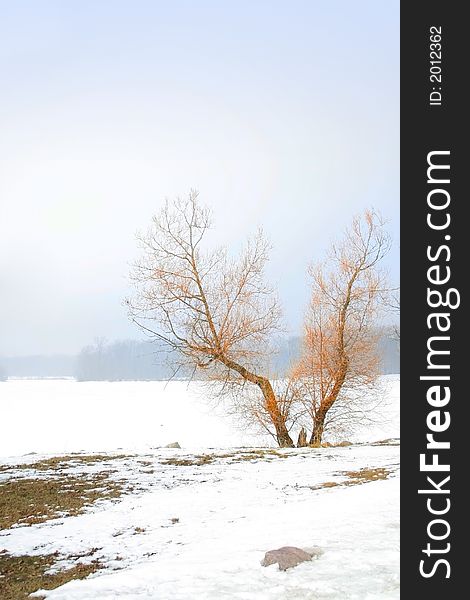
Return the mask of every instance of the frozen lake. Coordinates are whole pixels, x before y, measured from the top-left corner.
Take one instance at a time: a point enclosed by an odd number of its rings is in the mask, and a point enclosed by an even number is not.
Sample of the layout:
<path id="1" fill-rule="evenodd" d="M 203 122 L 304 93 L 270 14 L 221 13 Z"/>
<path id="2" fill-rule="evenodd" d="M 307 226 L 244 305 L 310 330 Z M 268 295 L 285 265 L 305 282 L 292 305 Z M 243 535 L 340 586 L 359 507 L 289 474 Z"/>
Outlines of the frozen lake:
<path id="1" fill-rule="evenodd" d="M 73 380 L 10 380 L 0 384 L 0 401 L 2 418 L 0 442 L 0 456 L 10 456 L 31 453 L 60 453 L 78 451 L 146 450 L 179 441 L 183 448 L 195 450 L 206 447 L 224 447 L 272 445 L 274 440 L 268 436 L 250 434 L 230 418 L 223 416 L 223 411 L 213 407 L 207 397 L 207 389 L 203 384 L 182 382 L 77 382 Z M 379 418 L 372 424 L 368 423 L 347 437 L 353 441 L 371 441 L 399 437 L 399 376 L 383 376 L 384 396 Z"/>

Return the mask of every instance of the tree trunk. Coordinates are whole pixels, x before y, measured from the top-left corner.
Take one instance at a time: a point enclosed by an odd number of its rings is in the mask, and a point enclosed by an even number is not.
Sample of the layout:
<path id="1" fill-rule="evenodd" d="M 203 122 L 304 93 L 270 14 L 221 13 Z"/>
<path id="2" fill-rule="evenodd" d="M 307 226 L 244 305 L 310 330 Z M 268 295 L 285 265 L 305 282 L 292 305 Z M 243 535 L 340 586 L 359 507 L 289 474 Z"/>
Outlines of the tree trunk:
<path id="1" fill-rule="evenodd" d="M 290 436 L 285 423 L 285 419 L 281 412 L 280 412 L 276 397 L 269 380 L 263 378 L 259 378 L 260 380 L 258 384 L 264 396 L 266 409 L 269 414 L 276 431 L 276 437 L 279 447 L 295 447 L 295 446 Z"/>
<path id="2" fill-rule="evenodd" d="M 336 401 L 343 385 L 346 377 L 349 361 L 347 357 L 343 355 L 342 364 L 342 368 L 330 394 L 322 400 L 318 411 L 315 416 L 313 425 L 313 429 L 309 444 L 313 446 L 320 446 L 322 442 L 322 438 L 324 431 L 325 421 L 327 413 Z"/>
<path id="3" fill-rule="evenodd" d="M 321 445 L 322 441 L 322 437 L 324 432 L 324 425 L 326 414 L 316 416 L 315 420 L 312 433 L 310 438 L 309 445 L 317 447 Z"/>
<path id="4" fill-rule="evenodd" d="M 294 448 L 295 446 L 289 434 L 287 429 L 283 423 L 280 427 L 276 427 L 276 434 L 278 444 L 281 448 L 285 447 Z"/>
<path id="5" fill-rule="evenodd" d="M 258 386 L 263 395 L 266 410 L 275 429 L 277 442 L 280 447 L 295 447 L 286 426 L 286 421 L 279 408 L 275 393 L 269 380 L 250 371 L 241 365 L 222 354 L 215 356 L 220 362 L 229 368 L 237 372 L 246 380 Z"/>

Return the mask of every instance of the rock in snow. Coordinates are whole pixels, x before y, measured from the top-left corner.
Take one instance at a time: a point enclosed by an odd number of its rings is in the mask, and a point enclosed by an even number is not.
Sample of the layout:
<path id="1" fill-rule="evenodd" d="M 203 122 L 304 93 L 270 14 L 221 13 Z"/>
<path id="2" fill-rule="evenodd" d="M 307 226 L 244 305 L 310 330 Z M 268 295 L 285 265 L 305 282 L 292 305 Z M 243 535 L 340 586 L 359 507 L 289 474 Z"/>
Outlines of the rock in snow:
<path id="1" fill-rule="evenodd" d="M 181 449 L 181 447 L 179 443 L 178 442 L 174 442 L 169 444 L 168 444 L 164 447 L 167 448 L 172 448 Z"/>
<path id="2" fill-rule="evenodd" d="M 320 549 L 308 549 L 307 551 L 293 546 L 286 546 L 278 549 L 267 551 L 261 563 L 262 566 L 268 566 L 277 562 L 280 570 L 284 571 L 290 568 L 294 567 L 303 562 L 312 560 L 313 556 L 317 556 L 321 553 Z"/>

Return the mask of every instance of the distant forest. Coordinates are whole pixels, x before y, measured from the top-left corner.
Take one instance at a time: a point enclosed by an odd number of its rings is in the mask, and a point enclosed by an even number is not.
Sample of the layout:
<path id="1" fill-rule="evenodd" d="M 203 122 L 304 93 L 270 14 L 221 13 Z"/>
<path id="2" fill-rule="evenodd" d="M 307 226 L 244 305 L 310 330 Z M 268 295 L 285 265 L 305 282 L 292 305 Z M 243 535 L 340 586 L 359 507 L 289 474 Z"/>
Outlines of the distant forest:
<path id="1" fill-rule="evenodd" d="M 98 340 L 93 344 L 86 347 L 77 355 L 30 356 L 22 357 L 0 357 L 0 382 L 8 377 L 41 378 L 53 378 L 72 377 L 80 381 L 160 380 L 165 380 L 173 376 L 175 371 L 169 355 L 164 347 L 155 342 L 128 340 L 109 342 Z M 381 335 L 380 344 L 382 359 L 382 374 L 400 373 L 400 361 L 399 344 L 392 330 L 387 330 Z M 293 360 L 299 356 L 301 337 L 290 337 L 280 341 L 278 351 L 274 356 L 271 367 L 272 373 L 284 374 Z M 180 370 L 175 377 L 181 379 L 186 379 L 191 375 Z"/>

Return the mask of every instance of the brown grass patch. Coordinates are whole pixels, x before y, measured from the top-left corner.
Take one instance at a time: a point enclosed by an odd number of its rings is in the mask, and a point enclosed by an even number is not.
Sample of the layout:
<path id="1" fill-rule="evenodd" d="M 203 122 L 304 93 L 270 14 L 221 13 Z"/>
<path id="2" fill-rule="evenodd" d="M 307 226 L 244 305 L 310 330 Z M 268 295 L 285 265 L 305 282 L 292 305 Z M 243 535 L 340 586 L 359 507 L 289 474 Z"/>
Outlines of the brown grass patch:
<path id="1" fill-rule="evenodd" d="M 374 481 L 383 480 L 387 479 L 391 472 L 389 469 L 383 468 L 364 468 L 358 471 L 349 471 L 336 473 L 337 475 L 349 477 L 347 480 L 337 482 L 333 481 L 327 482 L 313 486 L 309 486 L 311 490 L 316 490 L 335 487 L 343 487 L 368 483 Z"/>
<path id="2" fill-rule="evenodd" d="M 257 449 L 253 450 L 239 451 L 230 453 L 218 454 L 213 453 L 197 455 L 182 458 L 176 457 L 169 458 L 161 461 L 163 465 L 186 466 L 201 466 L 212 463 L 217 460 L 224 459 L 230 459 L 230 463 L 249 461 L 253 461 L 262 459 L 281 458 L 287 458 L 287 455 L 280 453 L 273 449 Z"/>
<path id="3" fill-rule="evenodd" d="M 237 455 L 233 456 L 232 462 L 236 462 L 256 460 L 276 458 L 287 458 L 288 455 L 279 452 L 273 449 L 257 449 L 255 450 L 243 451 Z"/>
<path id="4" fill-rule="evenodd" d="M 98 561 L 94 561 L 89 564 L 78 563 L 71 568 L 52 574 L 45 574 L 60 557 L 57 553 L 45 555 L 33 556 L 24 555 L 20 556 L 12 556 L 4 551 L 0 553 L 0 597 L 4 600 L 20 600 L 28 598 L 30 594 L 40 589 L 51 590 L 64 584 L 73 579 L 83 579 L 101 567 Z"/>
<path id="5" fill-rule="evenodd" d="M 326 482 L 312 488 L 312 489 L 331 488 L 339 485 L 341 485 L 337 482 L 329 481 L 331 482 Z"/>
<path id="6" fill-rule="evenodd" d="M 6 529 L 14 525 L 30 525 L 43 522 L 61 516 L 77 515 L 99 500 L 115 499 L 121 496 L 125 490 L 122 482 L 111 480 L 105 472 L 98 474 L 78 477 L 62 475 L 48 478 L 33 478 L 11 479 L 0 483 L 0 529 Z"/>
<path id="7" fill-rule="evenodd" d="M 122 459 L 131 458 L 131 456 L 122 454 L 116 455 L 97 454 L 85 455 L 87 454 L 76 454 L 62 455 L 39 460 L 31 463 L 25 463 L 8 466 L 3 466 L 2 471 L 19 470 L 52 471 L 60 471 L 69 468 L 97 463 L 109 462 Z"/>
<path id="8" fill-rule="evenodd" d="M 358 471 L 349 471 L 342 473 L 348 477 L 350 480 L 345 482 L 345 485 L 355 485 L 369 482 L 374 481 L 383 480 L 387 479 L 391 471 L 385 468 L 364 468 Z"/>
<path id="9" fill-rule="evenodd" d="M 400 446 L 400 439 L 396 438 L 387 438 L 389 439 L 380 440 L 372 443 L 371 446 Z"/>

